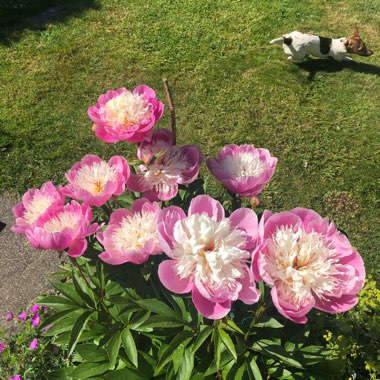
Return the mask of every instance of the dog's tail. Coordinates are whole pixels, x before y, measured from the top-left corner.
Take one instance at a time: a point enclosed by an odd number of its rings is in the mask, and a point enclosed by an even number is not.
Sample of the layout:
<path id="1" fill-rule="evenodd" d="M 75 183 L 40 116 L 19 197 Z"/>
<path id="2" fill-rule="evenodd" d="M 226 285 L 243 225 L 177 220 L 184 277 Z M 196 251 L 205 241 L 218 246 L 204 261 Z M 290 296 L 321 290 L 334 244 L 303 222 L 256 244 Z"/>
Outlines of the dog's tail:
<path id="1" fill-rule="evenodd" d="M 270 41 L 270 44 L 276 44 L 283 45 L 281 44 L 291 45 L 292 41 L 293 41 L 291 37 L 288 37 L 284 35 L 284 36 L 274 39 Z"/>

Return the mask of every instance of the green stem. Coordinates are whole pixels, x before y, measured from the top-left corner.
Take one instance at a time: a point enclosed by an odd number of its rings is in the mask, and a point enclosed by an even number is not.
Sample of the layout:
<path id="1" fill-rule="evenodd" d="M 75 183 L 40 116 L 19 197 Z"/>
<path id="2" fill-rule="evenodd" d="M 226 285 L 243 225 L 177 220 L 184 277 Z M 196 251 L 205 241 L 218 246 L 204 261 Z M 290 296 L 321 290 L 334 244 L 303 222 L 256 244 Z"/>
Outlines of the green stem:
<path id="1" fill-rule="evenodd" d="M 247 331 L 244 338 L 244 344 L 246 345 L 249 336 L 254 326 L 254 325 L 259 318 L 265 311 L 267 308 L 267 307 L 266 303 L 263 303 L 257 310 Z"/>
<path id="2" fill-rule="evenodd" d="M 75 263 L 78 269 L 81 276 L 85 282 L 88 287 L 92 290 L 93 290 L 81 267 L 76 258 L 71 258 L 71 261 Z M 112 315 L 109 310 L 103 299 L 102 295 L 95 292 L 96 296 L 97 295 L 99 302 L 103 308 L 106 313 L 111 316 L 111 318 L 115 321 L 117 321 Z"/>
<path id="3" fill-rule="evenodd" d="M 112 208 L 108 207 L 110 206 L 106 204 L 109 202 L 106 203 L 101 206 L 101 207 L 108 217 L 109 218 L 112 213 Z"/>

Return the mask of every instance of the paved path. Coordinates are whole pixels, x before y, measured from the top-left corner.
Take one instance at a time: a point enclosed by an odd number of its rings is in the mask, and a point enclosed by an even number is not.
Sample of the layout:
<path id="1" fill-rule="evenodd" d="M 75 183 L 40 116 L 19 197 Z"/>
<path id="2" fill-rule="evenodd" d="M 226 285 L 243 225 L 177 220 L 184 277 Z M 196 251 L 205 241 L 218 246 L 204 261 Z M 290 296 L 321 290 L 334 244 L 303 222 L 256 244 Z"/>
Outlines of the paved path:
<path id="1" fill-rule="evenodd" d="M 61 262 L 56 252 L 37 250 L 30 246 L 25 237 L 22 235 L 15 234 L 10 230 L 14 223 L 14 218 L 11 209 L 19 200 L 12 196 L 4 195 L 0 197 L 0 326 L 4 324 L 5 316 L 8 311 L 13 311 L 15 314 L 22 308 L 28 307 L 37 297 L 50 289 L 49 280 L 49 275 L 57 269 L 57 265 Z"/>

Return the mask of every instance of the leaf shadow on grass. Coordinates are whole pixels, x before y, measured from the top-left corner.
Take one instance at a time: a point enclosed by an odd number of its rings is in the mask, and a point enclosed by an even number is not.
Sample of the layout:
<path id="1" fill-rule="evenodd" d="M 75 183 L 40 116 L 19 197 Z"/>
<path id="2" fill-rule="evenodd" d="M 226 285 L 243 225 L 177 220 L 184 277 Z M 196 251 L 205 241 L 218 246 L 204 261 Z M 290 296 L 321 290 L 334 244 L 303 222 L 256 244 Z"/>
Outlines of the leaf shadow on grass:
<path id="1" fill-rule="evenodd" d="M 314 59 L 310 58 L 303 62 L 296 63 L 297 66 L 305 71 L 306 71 L 308 80 L 312 81 L 317 72 L 323 72 L 332 73 L 341 71 L 344 69 L 348 69 L 354 71 L 354 72 L 370 74 L 380 76 L 380 67 L 378 66 L 361 62 L 353 61 L 338 62 L 333 60 L 323 59 Z"/>
<path id="2" fill-rule="evenodd" d="M 25 30 L 42 31 L 46 30 L 48 26 L 54 23 L 62 23 L 73 17 L 79 17 L 88 9 L 101 9 L 98 0 L 14 0 L 5 2 L 6 4 L 0 6 L 0 25 L 2 25 L 0 32 L 0 44 L 8 46 L 20 40 Z"/>

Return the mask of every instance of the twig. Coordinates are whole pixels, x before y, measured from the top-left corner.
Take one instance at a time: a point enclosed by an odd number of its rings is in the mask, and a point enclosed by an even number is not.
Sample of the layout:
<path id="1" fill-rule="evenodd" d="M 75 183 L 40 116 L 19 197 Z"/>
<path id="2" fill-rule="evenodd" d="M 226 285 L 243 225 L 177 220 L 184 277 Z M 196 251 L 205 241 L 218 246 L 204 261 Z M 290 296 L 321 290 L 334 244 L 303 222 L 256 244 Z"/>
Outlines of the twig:
<path id="1" fill-rule="evenodd" d="M 171 126 L 173 137 L 173 144 L 176 145 L 176 124 L 175 109 L 167 79 L 165 78 L 162 79 L 165 90 L 167 98 L 169 105 L 170 112 L 171 118 Z"/>

